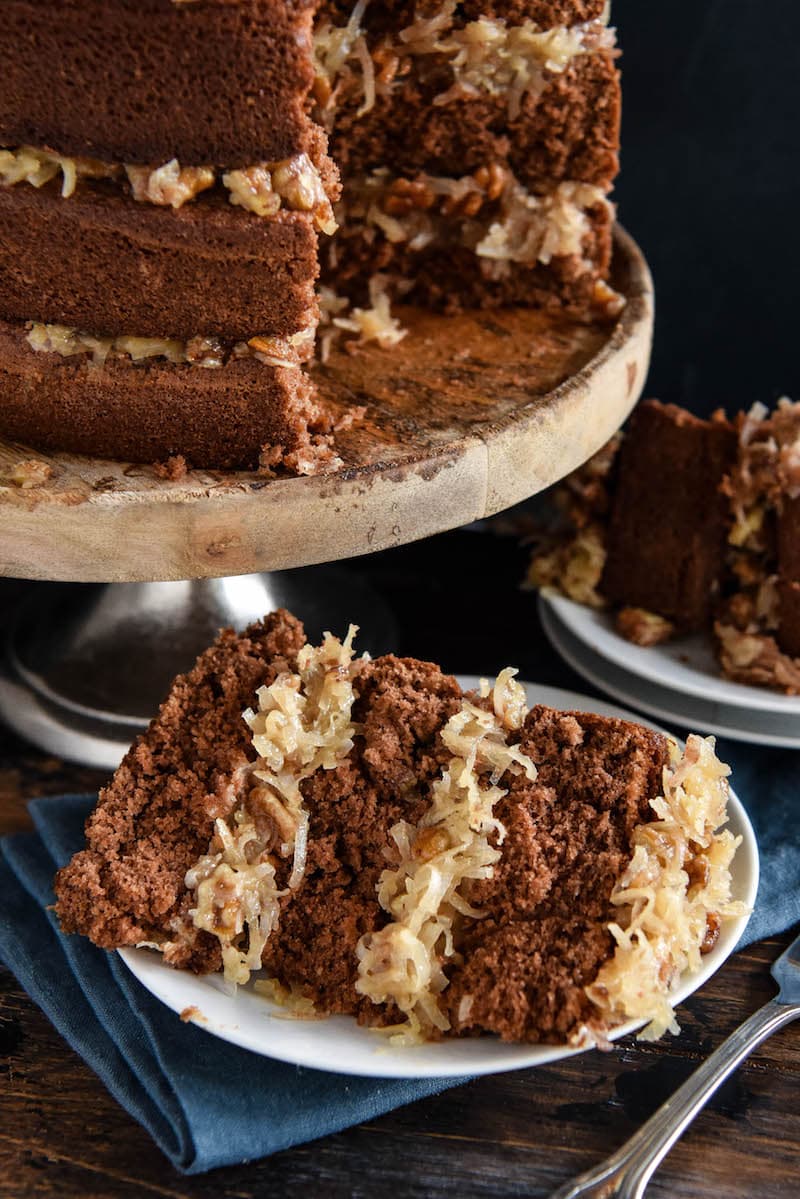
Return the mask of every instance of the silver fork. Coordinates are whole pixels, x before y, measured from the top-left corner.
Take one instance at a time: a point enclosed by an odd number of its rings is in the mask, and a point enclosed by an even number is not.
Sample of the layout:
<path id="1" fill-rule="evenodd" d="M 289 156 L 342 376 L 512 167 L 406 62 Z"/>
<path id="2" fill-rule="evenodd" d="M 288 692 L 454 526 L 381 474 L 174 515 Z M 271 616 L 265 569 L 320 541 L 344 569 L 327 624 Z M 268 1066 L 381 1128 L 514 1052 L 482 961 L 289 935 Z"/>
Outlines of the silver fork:
<path id="1" fill-rule="evenodd" d="M 800 935 L 773 964 L 771 972 L 779 986 L 779 994 L 741 1024 L 686 1081 L 622 1147 L 597 1167 L 584 1173 L 552 1194 L 551 1199 L 577 1199 L 590 1196 L 596 1199 L 641 1199 L 654 1171 L 693 1119 L 720 1085 L 759 1044 L 784 1025 L 800 1017 Z"/>

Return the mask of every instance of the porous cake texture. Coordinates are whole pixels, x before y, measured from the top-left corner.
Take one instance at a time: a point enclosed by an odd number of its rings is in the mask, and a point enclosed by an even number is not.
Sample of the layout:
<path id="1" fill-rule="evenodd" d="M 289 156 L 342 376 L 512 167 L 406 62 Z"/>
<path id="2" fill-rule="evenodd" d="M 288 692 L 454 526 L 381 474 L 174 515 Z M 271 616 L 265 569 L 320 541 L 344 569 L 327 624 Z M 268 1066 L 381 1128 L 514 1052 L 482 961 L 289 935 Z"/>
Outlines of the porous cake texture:
<path id="1" fill-rule="evenodd" d="M 449 0 L 380 4 L 375 0 L 71 0 L 57 6 L 8 0 L 0 33 L 0 54 L 6 66 L 0 109 L 0 318 L 20 332 L 13 368 L 0 363 L 0 433 L 37 444 L 47 423 L 59 432 L 45 444 L 89 453 L 145 459 L 182 453 L 196 466 L 229 465 L 234 443 L 240 465 L 282 465 L 312 473 L 338 464 L 330 444 L 331 419 L 318 404 L 316 427 L 300 428 L 311 385 L 306 372 L 321 315 L 330 338 L 354 332 L 391 348 L 403 335 L 388 306 L 399 299 L 447 310 L 505 304 L 552 305 L 578 315 L 616 315 L 621 300 L 607 287 L 612 216 L 607 196 L 617 169 L 619 86 L 607 7 L 599 2 L 459 3 Z M 135 397 L 141 437 L 118 437 L 118 378 Z M 249 374 L 250 403 L 242 406 L 231 362 L 248 353 L 260 367 Z M 213 440 L 232 407 L 250 434 Z M 85 405 L 56 400 L 78 373 L 86 384 Z M 173 397 L 192 388 L 198 398 L 182 429 Z M 230 385 L 229 403 L 210 423 L 219 395 Z M 258 343 L 277 336 L 289 345 L 264 352 Z M 28 418 L 26 422 L 17 396 L 22 371 Z M 91 342 L 107 345 L 99 372 Z M 190 348 L 182 352 L 157 347 L 177 341 Z"/>
<path id="2" fill-rule="evenodd" d="M 302 1012 L 350 1014 L 402 1041 L 491 1031 L 507 1039 L 564 1043 L 602 1042 L 612 1027 L 629 1017 L 648 1022 L 653 1036 L 673 1025 L 669 986 L 715 942 L 723 915 L 732 913 L 729 866 L 736 840 L 724 831 L 727 769 L 714 758 L 713 744 L 692 737 L 683 755 L 661 734 L 621 720 L 527 705 L 510 669 L 475 694 L 464 695 L 456 680 L 431 663 L 394 657 L 356 658 L 350 633 L 344 643 L 327 634 L 320 647 L 307 646 L 300 622 L 280 611 L 238 636 L 226 631 L 189 674 L 177 679 L 159 714 L 126 757 L 86 825 L 87 845 L 56 878 L 57 914 L 65 931 L 84 933 L 100 946 L 147 945 L 172 965 L 201 972 L 223 969 L 230 982 L 244 983 L 261 970 L 254 987 Z"/>

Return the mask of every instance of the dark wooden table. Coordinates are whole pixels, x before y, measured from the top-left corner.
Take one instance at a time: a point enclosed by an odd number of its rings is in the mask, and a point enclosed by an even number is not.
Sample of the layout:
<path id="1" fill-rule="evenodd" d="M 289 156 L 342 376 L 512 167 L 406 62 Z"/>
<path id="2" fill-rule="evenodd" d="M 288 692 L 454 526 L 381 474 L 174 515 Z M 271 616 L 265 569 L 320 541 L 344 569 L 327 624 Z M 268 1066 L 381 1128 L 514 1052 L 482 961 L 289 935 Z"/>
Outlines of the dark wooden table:
<path id="1" fill-rule="evenodd" d="M 121 1199 L 148 1196 L 236 1199 L 252 1196 L 415 1197 L 543 1196 L 620 1145 L 728 1033 L 774 993 L 767 967 L 788 937 L 759 943 L 732 958 L 706 986 L 678 1010 L 682 1034 L 648 1046 L 622 1040 L 610 1053 L 593 1052 L 545 1067 L 482 1078 L 344 1132 L 257 1162 L 188 1180 L 176 1172 L 35 1007 L 10 973 L 0 968 L 0 1190 L 1 1196 L 105 1196 Z M 525 560 L 513 541 L 466 531 L 354 562 L 352 568 L 370 579 L 394 608 L 400 628 L 399 651 L 439 660 L 447 669 L 487 674 L 512 661 L 528 679 L 587 690 L 545 647 L 532 598 L 517 589 Z M 663 1199 L 794 1199 L 800 1191 L 800 1044 L 796 1024 L 775 1035 L 729 1080 L 654 1176 L 647 1195 Z M 33 796 L 96 788 L 104 776 L 47 757 L 0 727 L 0 832 L 29 827 L 24 802 Z M 0 585 L 0 627 L 3 608 L 14 587 Z"/>

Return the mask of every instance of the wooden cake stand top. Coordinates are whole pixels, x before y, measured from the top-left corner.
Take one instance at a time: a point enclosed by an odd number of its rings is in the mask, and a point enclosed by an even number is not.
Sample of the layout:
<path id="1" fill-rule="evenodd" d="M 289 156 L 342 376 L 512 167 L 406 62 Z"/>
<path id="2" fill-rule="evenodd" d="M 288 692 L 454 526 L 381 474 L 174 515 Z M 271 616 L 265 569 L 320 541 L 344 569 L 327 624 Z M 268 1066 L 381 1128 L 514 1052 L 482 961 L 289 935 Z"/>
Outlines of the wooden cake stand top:
<path id="1" fill-rule="evenodd" d="M 287 568 L 346 558 L 425 537 L 497 512 L 556 482 L 600 447 L 623 422 L 641 392 L 648 366 L 653 320 L 652 282 L 645 260 L 630 236 L 617 230 L 613 284 L 628 301 L 615 325 L 577 323 L 560 316 L 522 308 L 446 316 L 406 308 L 398 313 L 409 334 L 391 351 L 369 345 L 335 351 L 317 374 L 320 389 L 340 404 L 367 405 L 365 419 L 337 436 L 337 450 L 346 465 L 335 473 L 315 477 L 267 479 L 252 472 L 191 471 L 178 481 L 160 480 L 151 467 L 36 451 L 0 440 L 0 574 L 24 578 L 101 582 L 201 578 Z M 52 469 L 41 485 L 24 487 L 14 480 L 16 465 L 33 458 Z"/>

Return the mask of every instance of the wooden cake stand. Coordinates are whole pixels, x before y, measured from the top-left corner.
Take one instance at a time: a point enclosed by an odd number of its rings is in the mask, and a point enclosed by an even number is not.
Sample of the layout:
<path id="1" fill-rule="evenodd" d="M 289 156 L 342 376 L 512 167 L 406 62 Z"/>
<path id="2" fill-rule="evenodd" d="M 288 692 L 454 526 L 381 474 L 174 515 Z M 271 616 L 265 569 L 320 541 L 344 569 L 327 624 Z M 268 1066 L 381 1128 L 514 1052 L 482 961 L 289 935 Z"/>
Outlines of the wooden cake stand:
<path id="1" fill-rule="evenodd" d="M 11 635 L 0 693 L 0 713 L 29 737 L 50 750 L 96 764 L 111 765 L 150 713 L 171 676 L 225 623 L 242 624 L 285 596 L 279 577 L 254 574 L 341 560 L 415 540 L 491 515 L 555 483 L 599 448 L 620 427 L 642 390 L 648 366 L 653 320 L 653 289 L 647 264 L 631 237 L 617 229 L 612 283 L 627 301 L 617 322 L 582 323 L 523 308 L 448 316 L 410 309 L 397 313 L 409 334 L 391 351 L 371 345 L 340 347 L 315 371 L 320 391 L 338 408 L 365 405 L 365 417 L 335 439 L 344 467 L 326 476 L 268 479 L 254 472 L 191 471 L 178 480 L 159 479 L 152 467 L 40 452 L 0 440 L 0 575 L 37 580 L 128 584 L 105 589 L 43 588 Z M 155 660 L 157 677 L 141 694 L 115 667 Z M 114 702 L 105 695 L 100 680 L 109 675 L 109 653 L 115 662 Z M 18 468 L 31 459 L 43 465 L 32 479 Z M 178 644 L 178 666 L 164 649 Z M 328 622 L 337 628 L 336 615 L 328 605 Z M 216 579 L 213 589 L 194 581 Z M 204 614 L 193 630 L 195 612 Z"/>

